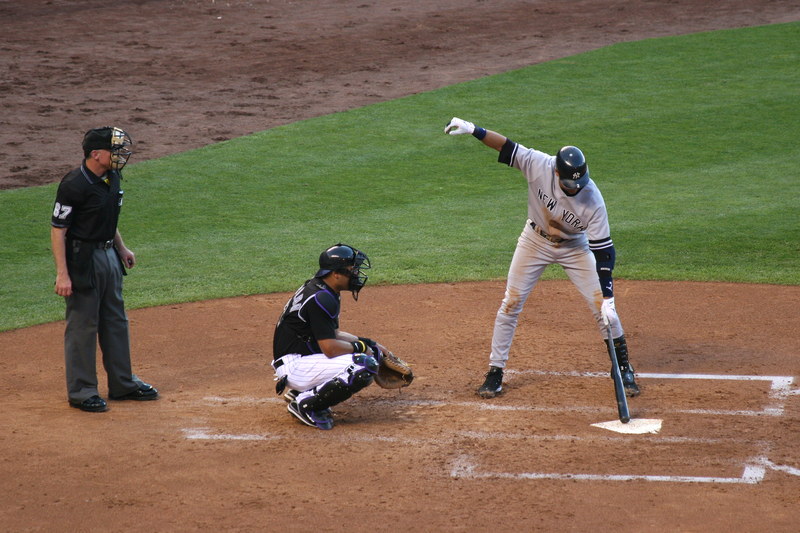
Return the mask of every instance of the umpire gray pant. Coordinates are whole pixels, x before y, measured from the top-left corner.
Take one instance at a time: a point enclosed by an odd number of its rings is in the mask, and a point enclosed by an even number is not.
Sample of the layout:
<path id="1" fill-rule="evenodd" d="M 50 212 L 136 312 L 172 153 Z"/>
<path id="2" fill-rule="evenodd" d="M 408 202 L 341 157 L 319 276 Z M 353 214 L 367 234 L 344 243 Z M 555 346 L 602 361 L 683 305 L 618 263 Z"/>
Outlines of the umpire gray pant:
<path id="1" fill-rule="evenodd" d="M 99 340 L 103 364 L 107 374 L 109 395 L 113 397 L 121 396 L 136 390 L 143 383 L 132 372 L 130 353 L 129 326 L 122 295 L 123 277 L 120 261 L 114 248 L 108 250 L 94 249 L 93 256 L 95 289 L 75 291 L 66 299 L 65 360 L 68 397 L 70 402 L 79 403 L 99 393 L 96 366 L 96 351 Z"/>

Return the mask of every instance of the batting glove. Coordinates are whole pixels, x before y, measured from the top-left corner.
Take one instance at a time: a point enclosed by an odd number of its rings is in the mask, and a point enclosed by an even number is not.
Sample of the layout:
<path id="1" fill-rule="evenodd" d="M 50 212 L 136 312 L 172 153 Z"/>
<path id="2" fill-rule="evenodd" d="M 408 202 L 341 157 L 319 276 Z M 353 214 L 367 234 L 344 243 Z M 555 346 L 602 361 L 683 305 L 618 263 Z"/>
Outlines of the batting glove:
<path id="1" fill-rule="evenodd" d="M 475 127 L 473 123 L 465 121 L 456 117 L 454 117 L 447 125 L 445 128 L 445 133 L 452 135 L 471 134 L 475 131 Z"/>
<path id="2" fill-rule="evenodd" d="M 604 323 L 613 325 L 618 323 L 619 319 L 615 309 L 615 303 L 613 297 L 609 299 L 604 299 L 601 308 L 601 312 L 603 316 Z"/>

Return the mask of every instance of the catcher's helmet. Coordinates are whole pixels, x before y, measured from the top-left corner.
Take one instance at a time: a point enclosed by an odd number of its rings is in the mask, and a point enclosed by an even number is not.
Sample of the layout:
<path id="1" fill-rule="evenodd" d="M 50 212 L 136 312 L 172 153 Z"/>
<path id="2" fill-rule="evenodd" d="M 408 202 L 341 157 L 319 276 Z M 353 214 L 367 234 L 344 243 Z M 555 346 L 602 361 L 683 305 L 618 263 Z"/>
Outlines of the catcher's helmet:
<path id="1" fill-rule="evenodd" d="M 556 156 L 556 167 L 558 171 L 559 178 L 564 188 L 569 189 L 575 189 L 579 190 L 585 187 L 589 181 L 589 173 L 585 158 L 581 150 L 573 146 L 565 146 L 560 150 Z"/>
<path id="2" fill-rule="evenodd" d="M 124 167 L 132 153 L 129 147 L 133 144 L 130 137 L 126 132 L 119 128 L 107 126 L 90 130 L 85 135 L 82 145 L 85 157 L 89 157 L 93 150 L 109 150 L 111 153 L 111 168 L 119 171 Z"/>
<path id="3" fill-rule="evenodd" d="M 350 280 L 348 288 L 353 293 L 354 299 L 358 300 L 358 293 L 365 284 L 368 278 L 362 271 L 371 268 L 370 262 L 366 254 L 350 246 L 339 243 L 338 244 L 325 250 L 319 257 L 319 264 L 320 268 L 315 275 L 316 278 L 322 277 L 331 272 L 336 271 L 346 273 L 350 276 Z"/>

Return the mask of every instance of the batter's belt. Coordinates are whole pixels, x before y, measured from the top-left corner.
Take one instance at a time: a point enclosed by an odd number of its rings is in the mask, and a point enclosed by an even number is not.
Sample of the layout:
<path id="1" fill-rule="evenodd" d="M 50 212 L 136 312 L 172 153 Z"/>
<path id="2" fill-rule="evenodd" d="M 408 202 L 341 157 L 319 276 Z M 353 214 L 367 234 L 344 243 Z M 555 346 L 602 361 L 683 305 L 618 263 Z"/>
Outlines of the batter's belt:
<path id="1" fill-rule="evenodd" d="M 542 228 L 538 226 L 532 221 L 530 221 L 530 225 L 535 233 L 536 233 L 551 242 L 558 244 L 570 241 L 574 239 L 566 239 L 559 237 L 553 236 L 545 232 Z"/>

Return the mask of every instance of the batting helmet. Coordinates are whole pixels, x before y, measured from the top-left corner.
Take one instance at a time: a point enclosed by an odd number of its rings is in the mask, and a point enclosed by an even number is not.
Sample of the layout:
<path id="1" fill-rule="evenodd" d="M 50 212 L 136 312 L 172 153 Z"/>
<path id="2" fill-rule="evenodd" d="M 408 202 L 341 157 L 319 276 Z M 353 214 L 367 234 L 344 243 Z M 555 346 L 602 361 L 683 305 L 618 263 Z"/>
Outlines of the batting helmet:
<path id="1" fill-rule="evenodd" d="M 358 300 L 358 293 L 365 284 L 369 277 L 361 272 L 371 268 L 370 262 L 366 254 L 350 246 L 340 243 L 325 250 L 319 257 L 319 269 L 314 277 L 322 277 L 333 271 L 345 272 L 350 276 L 350 280 L 348 288 L 353 293 L 354 299 Z"/>
<path id="2" fill-rule="evenodd" d="M 559 178 L 564 188 L 569 189 L 575 189 L 579 190 L 585 187 L 589 181 L 589 173 L 585 158 L 581 150 L 573 146 L 565 146 L 560 150 L 556 156 L 556 167 L 558 171 Z"/>
<path id="3" fill-rule="evenodd" d="M 90 130 L 85 134 L 82 146 L 85 157 L 89 157 L 93 150 L 109 150 L 111 153 L 111 168 L 119 171 L 124 167 L 132 153 L 129 147 L 133 144 L 129 135 L 123 130 L 119 128 L 106 126 Z"/>

